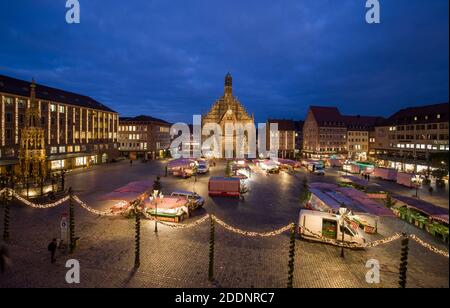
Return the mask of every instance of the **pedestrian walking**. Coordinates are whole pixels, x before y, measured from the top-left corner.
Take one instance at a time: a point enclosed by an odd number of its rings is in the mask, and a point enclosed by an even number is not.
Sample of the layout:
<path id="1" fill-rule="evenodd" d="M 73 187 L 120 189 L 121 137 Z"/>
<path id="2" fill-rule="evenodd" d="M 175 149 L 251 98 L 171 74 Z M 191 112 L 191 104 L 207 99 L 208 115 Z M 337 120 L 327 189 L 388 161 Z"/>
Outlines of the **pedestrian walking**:
<path id="1" fill-rule="evenodd" d="M 428 190 L 429 190 L 430 197 L 433 193 L 433 187 L 430 186 Z"/>
<path id="2" fill-rule="evenodd" d="M 133 162 L 132 158 L 131 160 L 130 158 L 130 166 L 132 166 Z"/>
<path id="3" fill-rule="evenodd" d="M 55 237 L 50 244 L 48 246 L 48 250 L 51 254 L 51 263 L 55 263 L 56 260 L 55 255 L 57 247 L 57 241 Z"/>
<path id="4" fill-rule="evenodd" d="M 4 273 L 6 269 L 8 264 L 9 264 L 9 256 L 8 252 L 7 247 L 3 245 L 0 249 L 0 273 Z"/>

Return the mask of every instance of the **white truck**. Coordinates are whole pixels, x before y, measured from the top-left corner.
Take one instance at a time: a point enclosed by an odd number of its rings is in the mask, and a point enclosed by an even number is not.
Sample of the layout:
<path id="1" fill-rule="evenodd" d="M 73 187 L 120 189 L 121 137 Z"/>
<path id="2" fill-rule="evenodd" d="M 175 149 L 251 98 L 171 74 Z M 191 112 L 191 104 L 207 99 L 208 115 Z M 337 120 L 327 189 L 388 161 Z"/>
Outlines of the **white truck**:
<path id="1" fill-rule="evenodd" d="M 344 234 L 344 242 L 351 243 L 361 244 L 365 243 L 365 239 L 361 230 L 346 222 L 343 225 L 341 215 L 324 212 L 309 210 L 301 210 L 299 217 L 299 235 L 303 238 L 321 242 L 325 242 L 325 239 L 330 239 L 338 241 L 336 242 L 342 241 L 342 231 Z"/>
<path id="2" fill-rule="evenodd" d="M 316 175 L 325 175 L 325 171 L 324 166 L 322 162 L 314 161 L 312 162 L 308 162 L 307 167 L 308 171 Z"/>

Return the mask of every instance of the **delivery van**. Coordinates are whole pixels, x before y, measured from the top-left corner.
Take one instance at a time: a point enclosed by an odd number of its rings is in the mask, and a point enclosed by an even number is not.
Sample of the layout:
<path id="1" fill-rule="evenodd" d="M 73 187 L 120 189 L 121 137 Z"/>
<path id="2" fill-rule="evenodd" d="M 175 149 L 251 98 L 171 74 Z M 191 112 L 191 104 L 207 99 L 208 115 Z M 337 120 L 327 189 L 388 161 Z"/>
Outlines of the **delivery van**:
<path id="1" fill-rule="evenodd" d="M 319 162 L 309 162 L 307 165 L 307 170 L 316 175 L 325 175 L 325 171 L 323 163 Z"/>
<path id="2" fill-rule="evenodd" d="M 299 220 L 299 235 L 303 238 L 321 242 L 325 242 L 322 238 L 326 238 L 338 241 L 342 241 L 342 232 L 344 232 L 344 242 L 350 243 L 363 244 L 365 241 L 362 230 L 353 226 L 353 224 L 346 223 L 342 227 L 341 215 L 333 214 L 329 213 L 304 209 L 300 211 Z"/>
<path id="3" fill-rule="evenodd" d="M 238 197 L 240 196 L 241 188 L 240 183 L 242 181 L 238 178 L 216 177 L 211 177 L 209 181 L 208 188 L 210 196 L 225 196 Z"/>

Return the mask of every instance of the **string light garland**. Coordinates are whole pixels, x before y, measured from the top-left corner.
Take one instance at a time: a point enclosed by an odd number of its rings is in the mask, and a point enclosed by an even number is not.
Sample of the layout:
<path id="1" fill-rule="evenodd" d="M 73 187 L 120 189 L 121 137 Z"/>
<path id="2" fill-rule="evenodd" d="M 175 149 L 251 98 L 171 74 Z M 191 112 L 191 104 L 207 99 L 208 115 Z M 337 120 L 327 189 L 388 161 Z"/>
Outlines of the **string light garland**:
<path id="1" fill-rule="evenodd" d="M 158 223 L 166 226 L 171 228 L 178 229 L 182 229 L 194 227 L 199 225 L 205 222 L 210 216 L 209 213 L 201 218 L 193 222 L 185 224 L 177 224 L 169 223 L 162 221 L 158 220 Z M 153 216 L 144 211 L 142 212 L 144 216 L 144 217 L 148 219 L 153 221 L 156 220 Z"/>
<path id="2" fill-rule="evenodd" d="M 13 197 L 15 198 L 24 204 L 30 207 L 40 209 L 46 209 L 56 207 L 69 200 L 70 196 L 66 196 L 55 202 L 47 204 L 40 204 L 34 203 L 24 198 L 14 191 L 10 189 L 7 190 L 12 193 Z"/>
<path id="3" fill-rule="evenodd" d="M 89 206 L 84 202 L 80 200 L 78 196 L 74 195 L 73 198 L 74 201 L 78 203 L 81 207 L 90 212 L 96 215 L 103 216 L 116 216 L 121 214 L 120 212 L 116 213 L 114 213 L 111 211 L 100 211 L 96 210 Z"/>
<path id="4" fill-rule="evenodd" d="M 305 227 L 301 226 L 300 228 L 304 231 L 305 231 L 311 234 L 315 237 L 320 239 L 324 242 L 336 246 L 340 247 L 356 249 L 357 248 L 372 248 L 380 245 L 389 243 L 399 239 L 402 237 L 402 233 L 397 233 L 390 237 L 389 237 L 371 242 L 362 244 L 354 243 L 348 243 L 332 239 L 327 238 L 312 231 Z"/>
<path id="5" fill-rule="evenodd" d="M 449 252 L 447 251 L 442 250 L 429 244 L 425 242 L 414 234 L 412 234 L 411 233 L 410 238 L 425 248 L 435 253 L 443 256 L 447 258 L 449 258 Z"/>
<path id="6" fill-rule="evenodd" d="M 229 225 L 215 216 L 211 215 L 212 218 L 220 225 L 227 230 L 241 235 L 243 236 L 254 237 L 267 237 L 276 236 L 281 234 L 291 229 L 292 224 L 289 224 L 277 230 L 276 230 L 269 232 L 257 232 L 245 231 L 234 227 Z"/>
<path id="7" fill-rule="evenodd" d="M 225 229 L 229 231 L 243 236 L 252 237 L 266 237 L 277 236 L 291 229 L 292 224 L 289 224 L 279 229 L 268 232 L 257 232 L 241 230 L 230 225 L 213 215 L 207 214 L 194 222 L 183 224 L 174 224 L 161 221 L 144 211 L 142 211 L 143 216 L 150 220 L 157 220 L 160 224 L 177 229 L 183 229 L 197 226 L 205 222 L 208 218 L 212 218 Z M 310 230 L 306 227 L 300 226 L 302 232 L 306 231 L 322 241 L 339 247 L 350 248 L 371 248 L 386 244 L 402 238 L 402 234 L 398 233 L 386 238 L 362 244 L 353 243 L 349 243 L 327 238 Z M 9 188 L 0 189 L 0 194 L 8 192 L 12 194 L 12 196 L 24 204 L 32 208 L 41 209 L 47 209 L 57 207 L 70 199 L 70 194 L 53 203 L 43 204 L 34 203 L 22 197 L 15 191 Z M 86 210 L 98 216 L 116 216 L 122 214 L 121 212 L 103 211 L 96 210 L 80 200 L 78 196 L 72 195 L 73 200 Z M 438 248 L 424 241 L 412 233 L 409 237 L 423 247 L 436 254 L 449 258 L 449 252 Z"/>

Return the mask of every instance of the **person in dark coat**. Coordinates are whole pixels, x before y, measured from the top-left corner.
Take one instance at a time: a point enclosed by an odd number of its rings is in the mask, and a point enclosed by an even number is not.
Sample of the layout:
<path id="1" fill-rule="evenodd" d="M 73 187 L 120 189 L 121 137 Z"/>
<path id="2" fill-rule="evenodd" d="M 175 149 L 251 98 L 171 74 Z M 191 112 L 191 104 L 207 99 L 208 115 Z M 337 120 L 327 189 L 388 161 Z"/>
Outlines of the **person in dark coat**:
<path id="1" fill-rule="evenodd" d="M 6 246 L 2 246 L 0 249 L 0 273 L 4 273 L 6 269 L 7 259 L 8 261 L 9 256 L 8 251 Z"/>
<path id="2" fill-rule="evenodd" d="M 51 263 L 55 263 L 56 260 L 55 255 L 57 247 L 57 241 L 55 237 L 50 244 L 48 246 L 48 251 L 50 251 L 51 255 Z"/>

